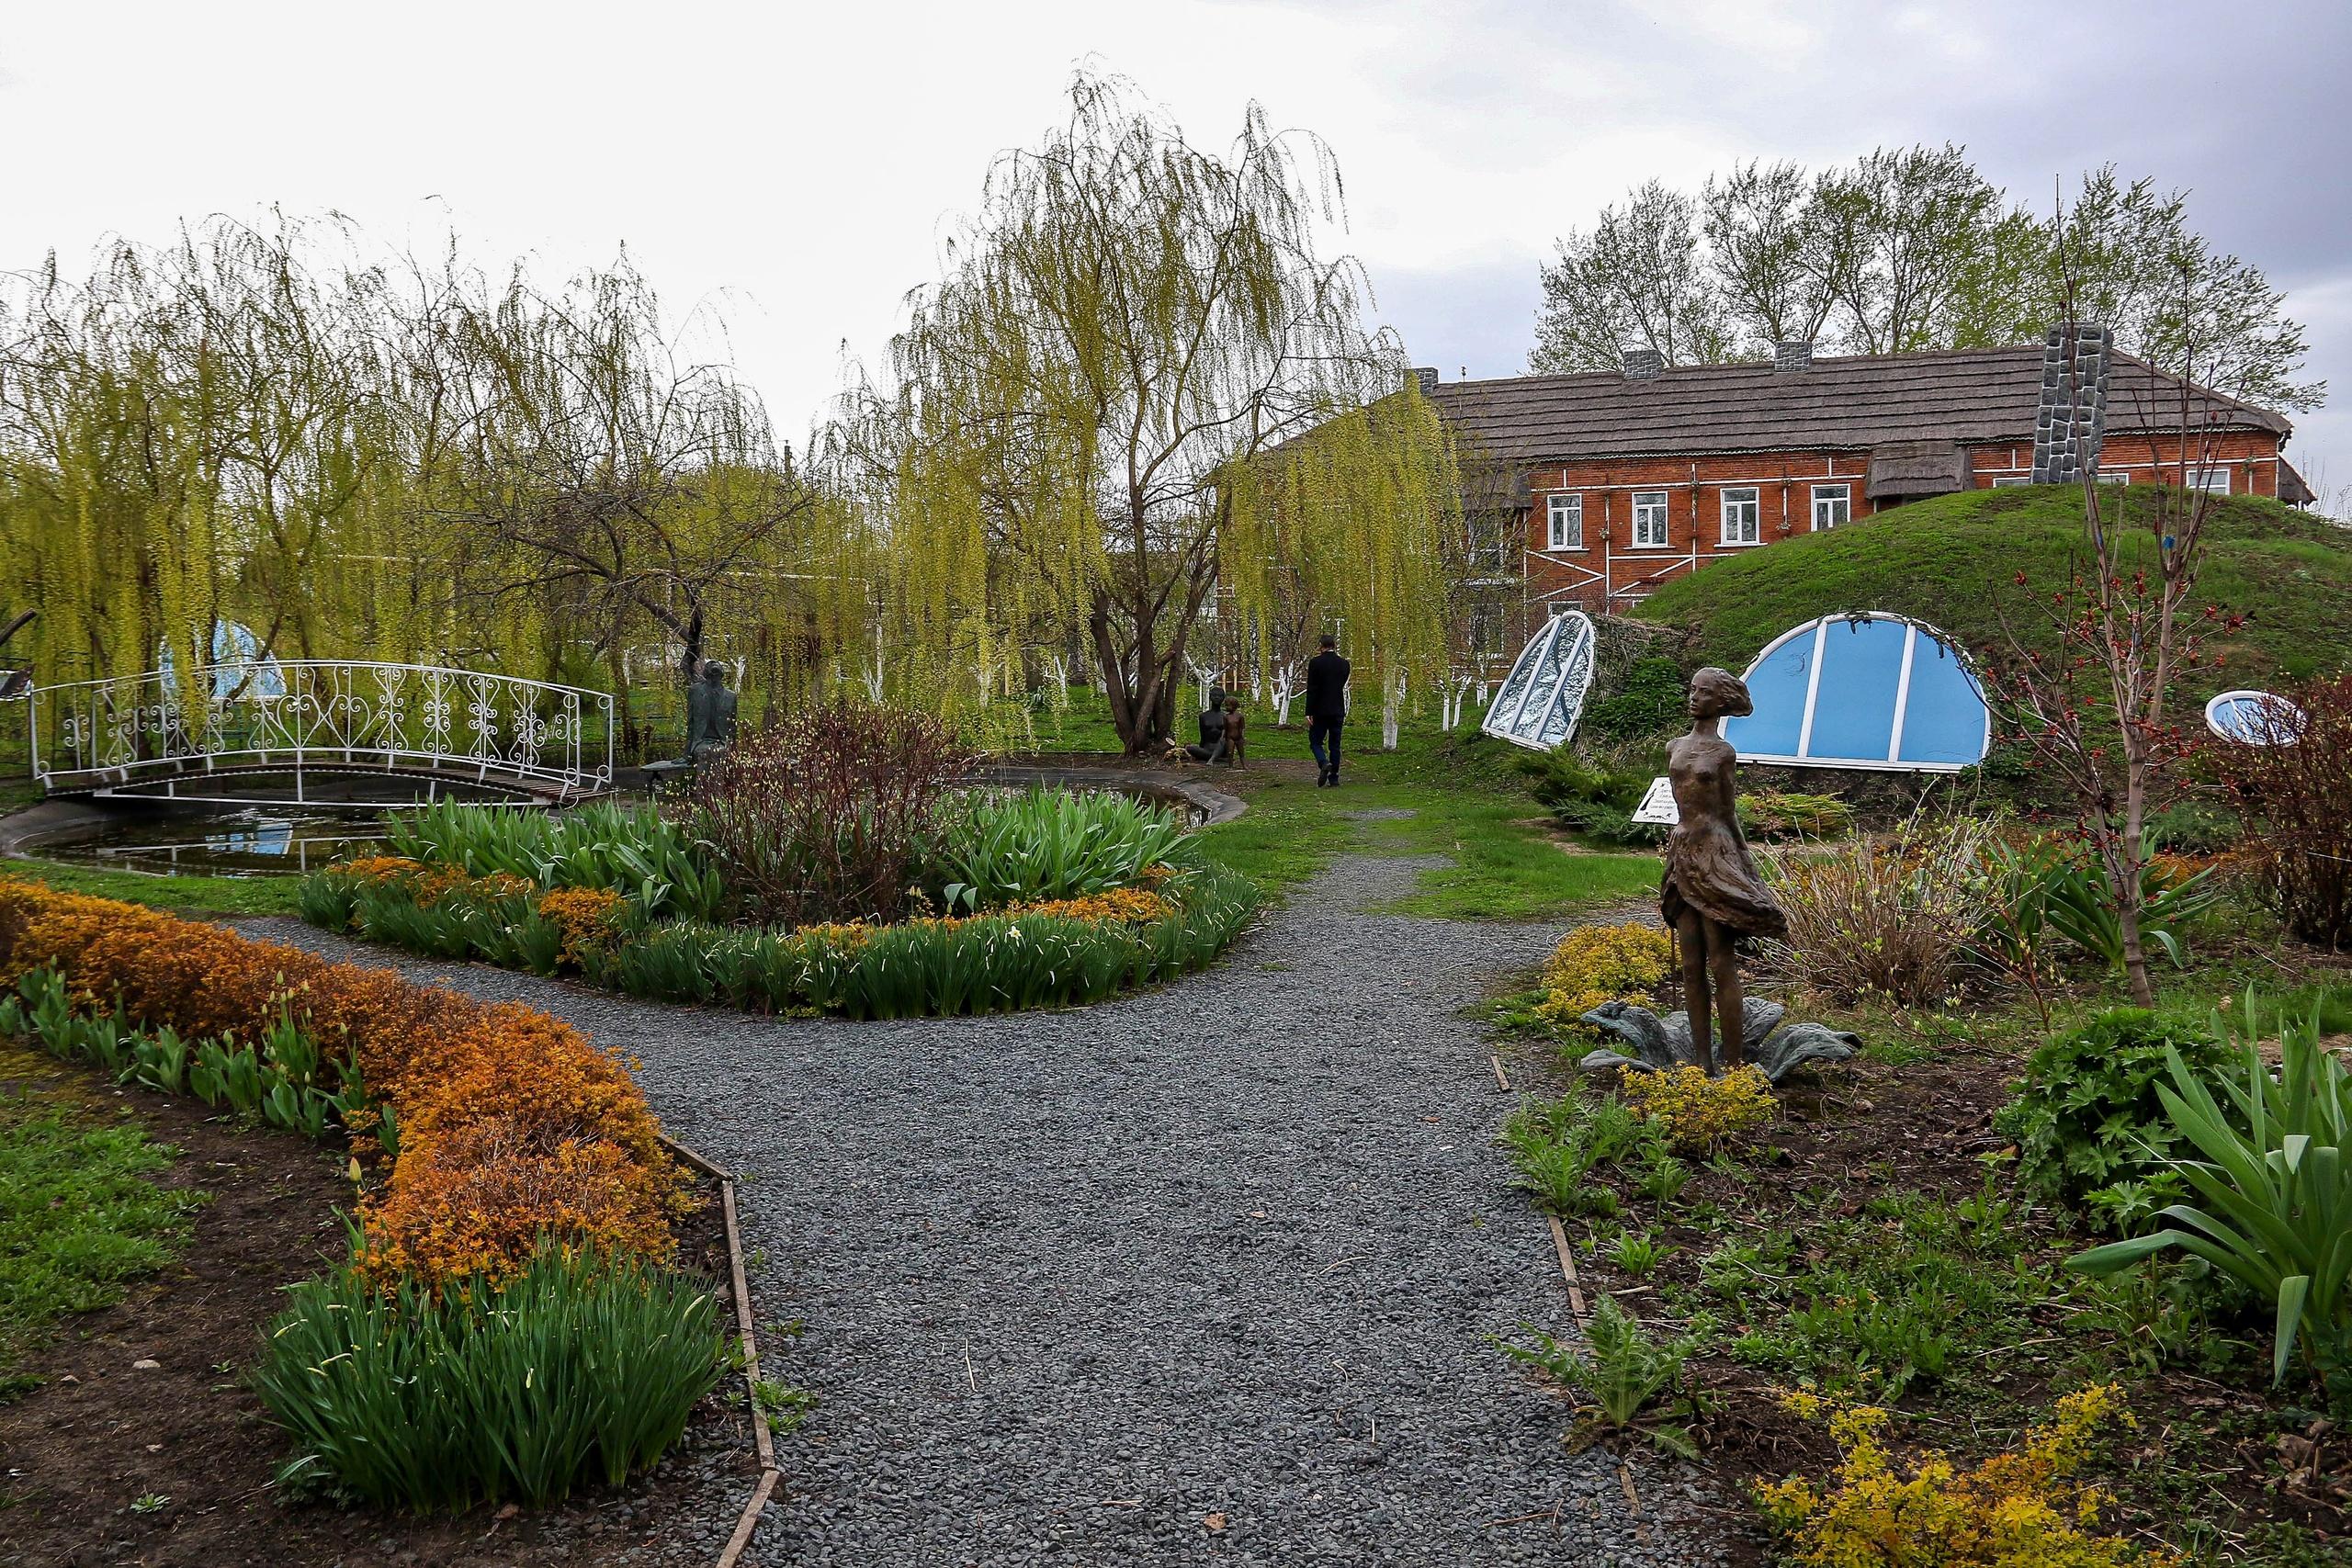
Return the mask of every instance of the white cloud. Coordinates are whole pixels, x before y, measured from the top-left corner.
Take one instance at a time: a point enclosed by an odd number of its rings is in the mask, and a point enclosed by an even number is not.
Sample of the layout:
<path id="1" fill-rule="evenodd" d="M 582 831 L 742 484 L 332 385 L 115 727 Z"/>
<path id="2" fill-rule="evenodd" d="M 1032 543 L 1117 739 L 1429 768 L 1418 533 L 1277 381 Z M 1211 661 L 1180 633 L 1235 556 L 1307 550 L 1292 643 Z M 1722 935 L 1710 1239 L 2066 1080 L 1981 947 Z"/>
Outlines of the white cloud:
<path id="1" fill-rule="evenodd" d="M 1353 222 L 1340 243 L 1364 258 L 1387 313 L 1423 363 L 1503 375 L 1524 360 L 1539 261 L 1555 236 L 1647 176 L 1687 185 L 1738 158 L 1839 159 L 1881 141 L 1962 140 L 2020 195 L 2101 160 L 2199 189 L 2199 207 L 2226 243 L 2286 276 L 2343 274 L 2352 221 L 2324 200 L 2345 134 L 2323 96 L 2346 30 L 2316 2 L 2245 21 L 2229 58 L 2200 64 L 2198 93 L 2149 96 L 2137 83 L 2179 84 L 2184 4 L 2162 0 L 2135 28 L 2014 0 L 1967 8 L 1673 0 L 1415 4 L 1403 0 L 1168 0 L 1147 7 L 1059 0 L 945 5 L 510 4 L 421 0 L 397 8 L 219 3 L 23 8 L 0 48 L 0 145 L 11 149 L 10 191 L 0 206 L 0 265 L 33 265 L 53 245 L 72 263 L 108 231 L 152 238 L 211 211 L 341 209 L 390 244 L 454 226 L 485 260 L 529 250 L 557 270 L 608 258 L 624 240 L 673 304 L 722 300 L 742 360 L 789 430 L 813 418 L 838 383 L 840 349 L 878 357 L 906 290 L 934 276 L 943 226 L 975 202 L 990 157 L 1055 122 L 1071 66 L 1087 55 L 1133 77 L 1203 142 L 1222 141 L 1254 96 L 1279 124 L 1312 128 L 1339 155 Z M 2352 389 L 2351 321 L 2305 310 L 2317 345 L 2312 370 Z"/>

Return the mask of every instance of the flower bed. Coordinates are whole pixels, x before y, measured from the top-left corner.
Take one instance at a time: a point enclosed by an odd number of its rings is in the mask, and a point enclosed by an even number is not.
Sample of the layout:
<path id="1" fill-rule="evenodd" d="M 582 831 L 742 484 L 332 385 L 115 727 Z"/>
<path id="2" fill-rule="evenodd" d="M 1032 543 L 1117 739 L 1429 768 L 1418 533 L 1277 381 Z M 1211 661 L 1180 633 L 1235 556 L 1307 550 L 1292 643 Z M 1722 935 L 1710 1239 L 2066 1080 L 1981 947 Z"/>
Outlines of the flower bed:
<path id="1" fill-rule="evenodd" d="M 651 876 L 637 886 L 606 874 L 596 886 L 565 884 L 566 861 L 505 852 L 504 837 L 537 841 L 548 830 L 517 813 L 444 807 L 395 830 L 405 855 L 371 857 L 315 873 L 304 881 L 299 905 L 311 923 L 439 957 L 480 960 L 543 975 L 575 973 L 594 984 L 647 999 L 725 1004 L 781 1013 L 832 1012 L 861 1019 L 996 1012 L 1087 1003 L 1204 965 L 1228 946 L 1258 906 L 1254 887 L 1234 874 L 1170 863 L 1183 836 L 1162 811 L 1119 799 L 1032 792 L 942 804 L 927 841 L 895 860 L 890 907 L 914 908 L 893 919 L 855 903 L 813 923 L 764 922 L 762 908 L 802 908 L 807 901 L 741 895 L 726 873 L 678 868 L 703 887 L 697 908 L 739 910 L 736 921 L 677 913 L 672 876 Z M 662 834 L 661 853 L 673 863 L 684 851 L 662 818 L 608 810 L 597 819 L 603 831 L 626 835 L 633 823 Z M 625 836 L 575 859 L 605 868 L 632 857 Z M 537 863 L 536 878 L 496 868 Z"/>
<path id="2" fill-rule="evenodd" d="M 658 1458 L 725 1365 L 708 1296 L 668 1269 L 688 1179 L 659 1144 L 659 1125 L 622 1061 L 556 1019 L 514 1003 L 490 1004 L 161 912 L 0 876 L 0 981 L 17 989 L 0 1007 L 0 1032 L 28 1032 L 57 1054 L 317 1136 L 346 1133 L 359 1180 L 370 1157 L 382 1178 L 361 1198 L 349 1267 L 302 1294 L 265 1344 L 263 1393 L 280 1421 L 310 1445 L 303 1461 L 371 1500 L 423 1506 L 506 1495 L 544 1501 L 590 1474 L 616 1478 Z M 560 1439 L 560 1458 L 454 1474 L 417 1447 L 428 1428 L 412 1419 L 387 1420 L 386 1359 L 354 1338 L 349 1303 L 379 1296 L 394 1302 L 436 1367 L 436 1420 L 498 1434 L 469 1452 L 515 1453 Z M 540 1382 L 532 1369 L 550 1357 L 601 1368 L 630 1387 Z M 481 1310 L 482 1299 L 527 1276 L 542 1308 L 530 1314 Z M 311 1364 L 288 1348 L 344 1340 L 344 1348 Z M 644 1292 L 652 1304 L 628 1314 L 595 1303 Z"/>

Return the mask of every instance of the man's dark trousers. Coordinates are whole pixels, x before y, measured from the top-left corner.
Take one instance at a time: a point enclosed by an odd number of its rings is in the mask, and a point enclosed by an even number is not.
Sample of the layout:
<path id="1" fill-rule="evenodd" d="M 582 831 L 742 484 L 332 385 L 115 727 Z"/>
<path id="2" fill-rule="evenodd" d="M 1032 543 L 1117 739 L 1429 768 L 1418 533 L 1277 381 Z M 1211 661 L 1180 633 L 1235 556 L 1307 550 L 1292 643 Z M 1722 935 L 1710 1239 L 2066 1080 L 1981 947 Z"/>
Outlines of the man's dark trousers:
<path id="1" fill-rule="evenodd" d="M 1311 750 L 1318 764 L 1318 784 L 1336 784 L 1340 759 L 1340 735 L 1346 710 L 1346 688 L 1351 667 L 1347 660 L 1328 648 L 1307 662 L 1305 697 Z"/>
<path id="2" fill-rule="evenodd" d="M 1343 720 L 1339 716 L 1312 717 L 1309 727 L 1310 749 L 1318 767 L 1319 775 L 1326 778 L 1336 778 L 1340 761 L 1340 738 Z"/>

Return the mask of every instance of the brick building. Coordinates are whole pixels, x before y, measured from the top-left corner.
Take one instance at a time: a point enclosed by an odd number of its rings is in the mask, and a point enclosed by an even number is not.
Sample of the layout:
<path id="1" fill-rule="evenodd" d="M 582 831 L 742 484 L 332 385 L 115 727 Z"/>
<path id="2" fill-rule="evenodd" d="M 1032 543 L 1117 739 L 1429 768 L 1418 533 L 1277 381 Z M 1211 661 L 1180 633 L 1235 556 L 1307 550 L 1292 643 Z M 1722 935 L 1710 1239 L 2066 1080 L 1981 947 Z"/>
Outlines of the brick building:
<path id="1" fill-rule="evenodd" d="M 1664 583 L 1724 556 L 1849 522 L 1927 496 L 2030 481 L 2047 375 L 2057 362 L 2052 345 L 1815 359 L 1807 344 L 1784 345 L 1774 363 L 1663 368 L 1654 354 L 1629 352 L 1622 372 L 1442 383 L 1424 370 L 1422 387 L 1464 441 L 1476 560 L 1491 573 L 1473 592 L 1467 650 L 1490 657 L 1514 653 L 1530 623 L 1557 607 L 1621 612 Z M 2280 453 L 2292 427 L 2282 416 L 2199 388 L 2104 346 L 2103 436 L 2090 439 L 2102 481 L 2179 482 L 2185 395 L 2193 484 L 2305 504 L 2312 493 Z"/>

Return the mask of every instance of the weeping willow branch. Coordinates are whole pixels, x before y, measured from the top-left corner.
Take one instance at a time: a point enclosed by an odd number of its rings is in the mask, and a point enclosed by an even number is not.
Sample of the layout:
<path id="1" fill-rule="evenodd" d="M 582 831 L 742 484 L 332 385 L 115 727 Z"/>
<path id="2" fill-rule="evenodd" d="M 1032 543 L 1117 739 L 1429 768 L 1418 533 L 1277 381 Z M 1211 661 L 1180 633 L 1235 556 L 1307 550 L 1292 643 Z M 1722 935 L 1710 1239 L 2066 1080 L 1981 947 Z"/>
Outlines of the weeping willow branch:
<path id="1" fill-rule="evenodd" d="M 1309 557 L 1316 601 L 1349 626 L 1373 681 L 1440 656 L 1438 536 L 1458 509 L 1450 447 L 1408 381 L 1401 347 L 1363 329 L 1364 291 L 1356 264 L 1317 255 L 1316 229 L 1339 217 L 1338 172 L 1319 141 L 1273 130 L 1255 105 L 1223 155 L 1197 149 L 1159 112 L 1136 107 L 1125 83 L 1082 74 L 1071 85 L 1069 119 L 1037 149 L 1006 154 L 989 174 L 978 215 L 948 247 L 944 278 L 910 298 L 908 325 L 892 343 L 888 387 L 861 386 L 835 438 L 890 563 L 882 609 L 909 671 L 975 671 L 933 694 L 947 705 L 984 696 L 1008 662 L 1058 650 L 1081 635 L 1091 650 L 1117 731 L 1132 753 L 1167 736 L 1189 657 L 1223 586 L 1238 617 L 1275 611 L 1277 574 L 1233 553 L 1236 543 Z"/>

